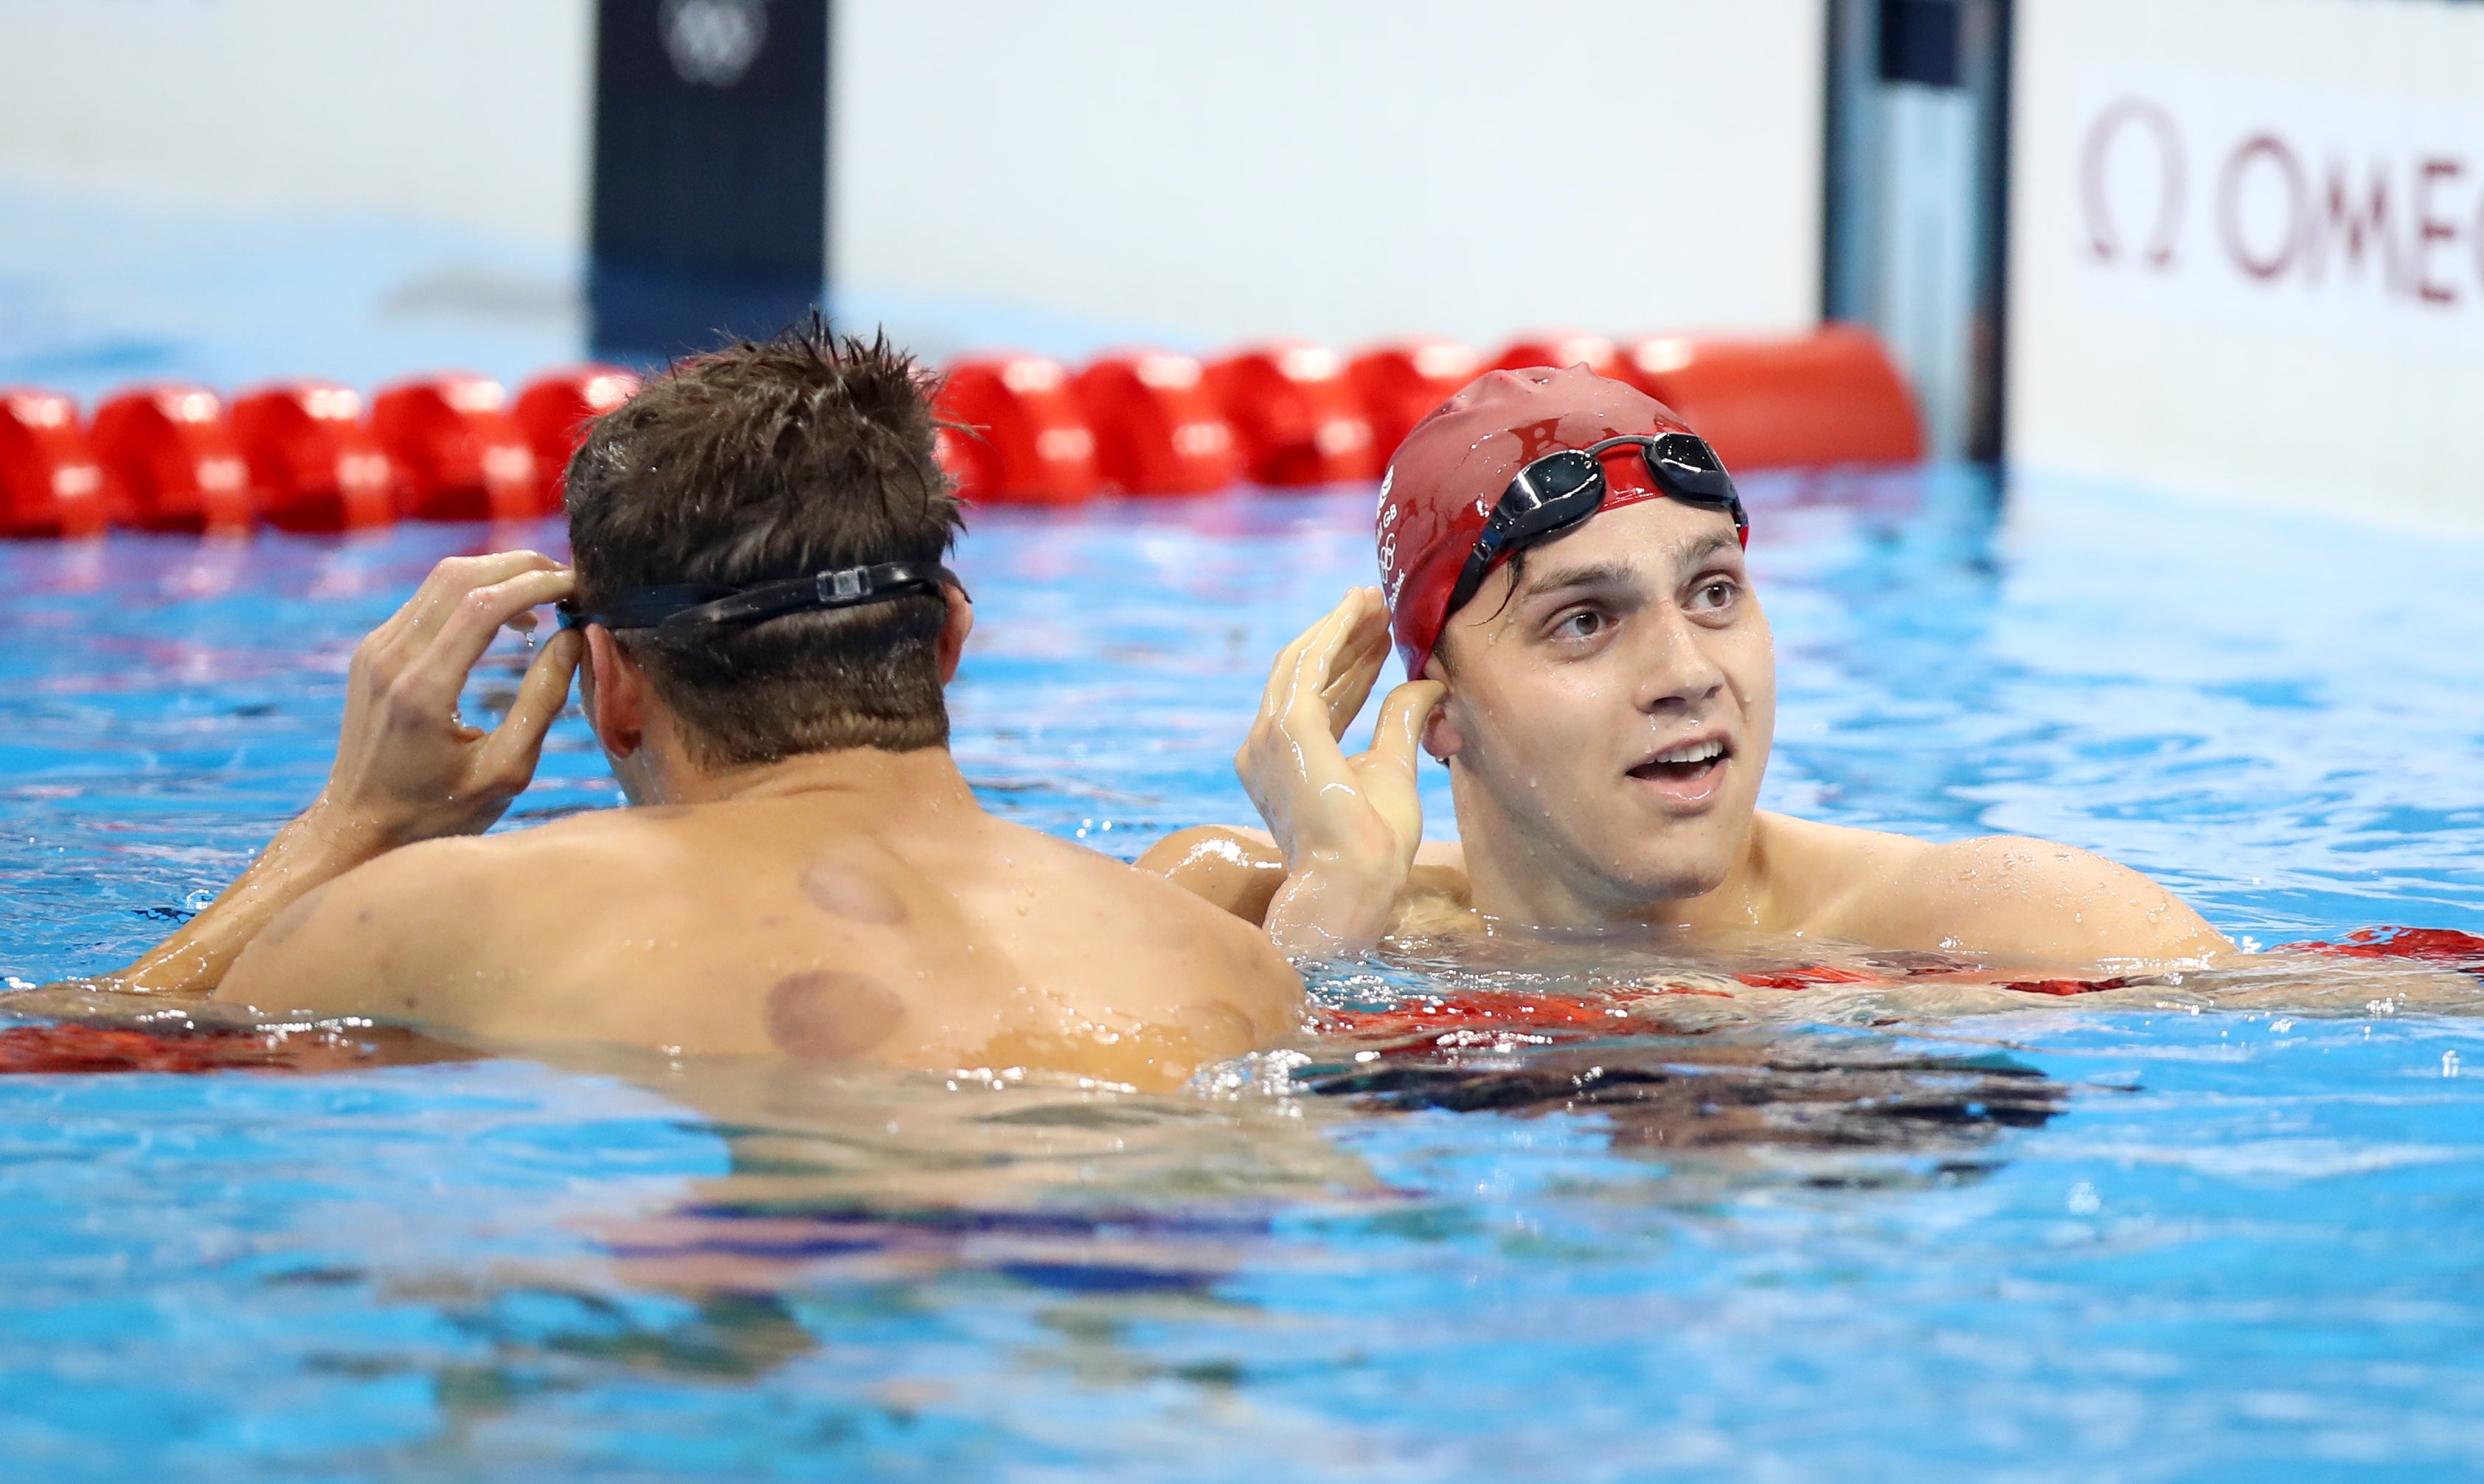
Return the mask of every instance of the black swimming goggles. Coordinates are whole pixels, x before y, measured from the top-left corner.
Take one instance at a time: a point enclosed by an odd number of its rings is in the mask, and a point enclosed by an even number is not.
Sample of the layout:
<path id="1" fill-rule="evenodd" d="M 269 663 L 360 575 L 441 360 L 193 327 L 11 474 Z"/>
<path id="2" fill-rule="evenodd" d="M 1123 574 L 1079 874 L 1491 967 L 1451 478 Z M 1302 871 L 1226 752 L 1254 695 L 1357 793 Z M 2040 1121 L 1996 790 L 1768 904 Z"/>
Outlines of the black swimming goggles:
<path id="1" fill-rule="evenodd" d="M 928 560 L 908 560 L 822 572 L 811 576 L 749 585 L 682 584 L 653 586 L 627 593 L 598 611 L 580 613 L 566 602 L 555 607 L 562 629 L 597 625 L 614 631 L 653 629 L 679 632 L 727 624 L 752 624 L 795 613 L 860 607 L 954 585 L 964 596 L 963 584 L 940 562 Z"/>
<path id="2" fill-rule="evenodd" d="M 1748 519 L 1731 479 L 1706 441 L 1688 433 L 1611 437 L 1580 449 L 1556 450 L 1526 463 L 1516 474 L 1492 511 L 1449 596 L 1446 612 L 1455 613 L 1473 597 L 1501 554 L 1567 529 L 1597 514 L 1606 499 L 1608 486 L 1601 455 L 1616 446 L 1638 445 L 1654 486 L 1667 498 L 1730 514 L 1740 535 L 1747 536 Z"/>

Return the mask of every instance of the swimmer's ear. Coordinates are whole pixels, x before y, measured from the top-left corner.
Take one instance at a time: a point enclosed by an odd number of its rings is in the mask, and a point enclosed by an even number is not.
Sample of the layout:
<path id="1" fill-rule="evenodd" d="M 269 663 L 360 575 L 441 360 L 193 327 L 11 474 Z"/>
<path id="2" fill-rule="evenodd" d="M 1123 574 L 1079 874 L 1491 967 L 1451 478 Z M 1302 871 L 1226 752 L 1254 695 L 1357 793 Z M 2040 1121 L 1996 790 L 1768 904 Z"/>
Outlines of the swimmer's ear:
<path id="1" fill-rule="evenodd" d="M 607 751 L 618 759 L 635 754 L 644 739 L 646 684 L 643 673 L 622 649 L 610 631 L 596 623 L 584 627 L 588 650 L 587 664 L 581 668 L 580 691 L 588 721 Z"/>
<path id="2" fill-rule="evenodd" d="M 944 687 L 953 681 L 961 660 L 963 650 L 974 624 L 973 609 L 965 595 L 955 586 L 943 586 L 942 592 L 947 604 L 947 613 L 942 632 L 937 641 L 936 652 L 939 679 Z"/>
<path id="3" fill-rule="evenodd" d="M 1445 764 L 1463 747 L 1463 736 L 1452 715 L 1451 701 L 1454 693 L 1447 666 L 1437 652 L 1428 658 L 1423 678 L 1441 683 L 1444 691 L 1426 716 L 1419 741 L 1424 750 L 1437 761 Z"/>

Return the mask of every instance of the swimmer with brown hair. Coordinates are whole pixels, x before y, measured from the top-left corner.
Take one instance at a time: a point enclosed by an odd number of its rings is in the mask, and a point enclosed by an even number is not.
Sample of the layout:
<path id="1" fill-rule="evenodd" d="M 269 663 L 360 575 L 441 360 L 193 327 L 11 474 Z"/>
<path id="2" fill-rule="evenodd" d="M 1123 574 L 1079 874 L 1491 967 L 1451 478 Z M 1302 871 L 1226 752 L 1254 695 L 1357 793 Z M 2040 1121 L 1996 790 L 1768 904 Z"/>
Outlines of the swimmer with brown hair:
<path id="1" fill-rule="evenodd" d="M 935 459 L 927 378 L 904 354 L 813 323 L 682 364 L 597 423 L 569 469 L 567 500 L 575 570 L 526 551 L 447 560 L 355 653 L 338 758 L 321 795 L 212 905 L 107 985 L 155 992 L 203 992 L 273 1012 L 383 1017 L 490 1041 L 606 1040 L 696 1053 L 855 1058 L 923 1070 L 1026 1067 L 1157 1089 L 1181 1084 L 1198 1067 L 1281 1039 L 1301 1021 L 1302 984 L 1263 934 L 1156 876 L 985 812 L 949 752 L 945 695 L 974 620 L 966 592 L 941 563 L 960 526 L 959 507 Z M 576 673 L 586 715 L 631 805 L 485 836 L 528 780 Z M 456 715 L 459 689 L 499 631 L 549 604 L 564 610 L 497 731 L 471 729 Z"/>
<path id="2" fill-rule="evenodd" d="M 1296 958 L 1361 953 L 1388 936 L 1637 933 L 1696 946 L 1760 934 L 1876 949 L 1972 955 L 2067 967 L 2203 967 L 2233 948 L 2175 896 L 2138 873 L 2066 845 L 2008 836 L 1941 843 L 1804 821 L 1756 808 L 1774 726 L 1775 672 L 1770 633 L 1743 557 L 1749 524 L 1730 478 L 1706 443 L 1660 402 L 1581 367 L 1488 372 L 1416 427 L 1393 456 L 1380 494 L 1376 536 L 1385 590 L 1358 589 L 1279 656 L 1236 768 L 1269 830 L 1205 825 L 1168 836 L 1140 860 L 1266 931 Z M 1447 765 L 1460 840 L 1425 844 L 1415 780 L 1418 748 Z M 1371 749 L 1348 759 L 1337 743 L 1377 680 L 1392 633 L 1412 679 L 1386 697 Z"/>

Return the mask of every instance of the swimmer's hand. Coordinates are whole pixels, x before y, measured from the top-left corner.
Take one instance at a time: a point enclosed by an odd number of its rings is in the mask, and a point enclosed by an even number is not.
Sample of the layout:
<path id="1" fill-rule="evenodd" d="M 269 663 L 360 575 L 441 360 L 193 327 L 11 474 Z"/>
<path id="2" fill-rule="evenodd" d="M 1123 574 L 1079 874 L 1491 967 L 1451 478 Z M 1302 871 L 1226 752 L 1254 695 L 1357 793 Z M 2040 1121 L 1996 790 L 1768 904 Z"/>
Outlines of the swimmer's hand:
<path id="1" fill-rule="evenodd" d="M 238 879 L 182 929 L 120 974 L 98 980 L 104 986 L 141 992 L 201 993 L 212 990 L 240 953 L 284 908 L 354 868 L 400 845 L 437 836 L 479 832 L 495 823 L 531 779 L 544 737 L 564 702 L 583 641 L 564 632 L 540 648 L 502 723 L 490 734 L 464 724 L 457 713 L 458 692 L 500 628 L 571 592 L 572 573 L 538 553 L 519 552 L 442 561 L 409 603 L 364 640 L 353 658 L 338 755 L 327 785 L 310 809 L 284 828 Z"/>
<path id="2" fill-rule="evenodd" d="M 582 637 L 564 630 L 539 648 L 501 724 L 490 733 L 465 724 L 458 714 L 458 694 L 502 626 L 530 620 L 532 609 L 569 597 L 576 583 L 571 571 L 540 553 L 523 551 L 443 560 L 408 603 L 362 642 L 352 659 L 344 718 L 331 778 L 310 814 L 338 838 L 372 855 L 414 841 L 485 831 L 530 782 L 546 733 L 565 702 L 581 652 Z"/>
<path id="3" fill-rule="evenodd" d="M 1261 709 L 1236 759 L 1236 771 L 1282 853 L 1287 875 L 1269 905 L 1265 927 L 1278 949 L 1295 958 L 1364 952 L 1385 935 L 1406 885 L 1422 832 L 1417 782 L 1417 744 L 1426 719 L 1446 690 L 1439 682 L 1417 680 L 1397 687 L 1385 700 L 1371 749 L 1349 759 L 1338 742 L 1366 700 L 1389 652 L 1389 613 L 1377 588 L 1358 588 L 1276 658 Z"/>

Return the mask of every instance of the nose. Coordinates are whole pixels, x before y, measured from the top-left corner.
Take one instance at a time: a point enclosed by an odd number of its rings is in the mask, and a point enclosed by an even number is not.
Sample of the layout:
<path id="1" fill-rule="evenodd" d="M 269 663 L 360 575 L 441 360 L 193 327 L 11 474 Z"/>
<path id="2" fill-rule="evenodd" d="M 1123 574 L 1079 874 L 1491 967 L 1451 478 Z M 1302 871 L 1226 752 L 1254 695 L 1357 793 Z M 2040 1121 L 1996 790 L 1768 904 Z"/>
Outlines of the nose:
<path id="1" fill-rule="evenodd" d="M 1699 715 L 1725 686 L 1725 676 L 1701 640 L 1704 632 L 1691 623 L 1677 603 L 1666 602 L 1649 614 L 1653 621 L 1640 626 L 1640 636 L 1645 649 L 1634 700 L 1636 709 L 1649 715 Z"/>

